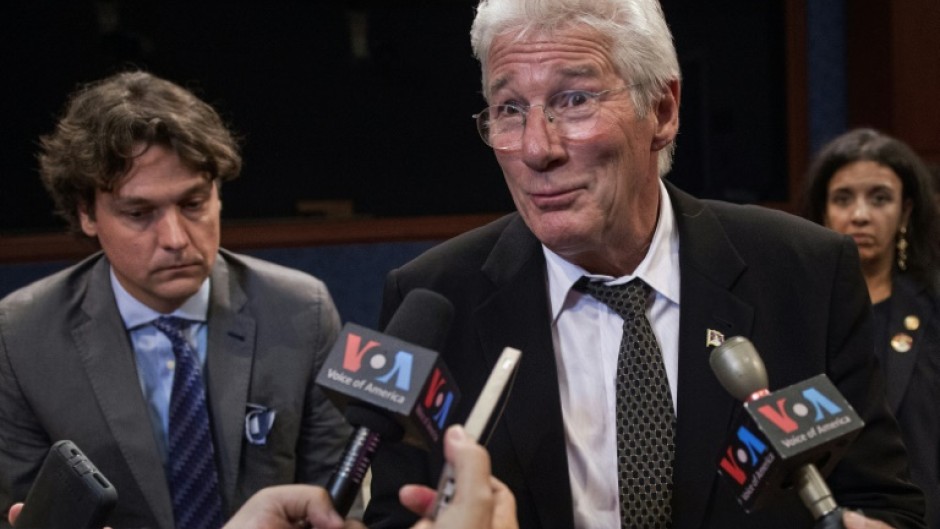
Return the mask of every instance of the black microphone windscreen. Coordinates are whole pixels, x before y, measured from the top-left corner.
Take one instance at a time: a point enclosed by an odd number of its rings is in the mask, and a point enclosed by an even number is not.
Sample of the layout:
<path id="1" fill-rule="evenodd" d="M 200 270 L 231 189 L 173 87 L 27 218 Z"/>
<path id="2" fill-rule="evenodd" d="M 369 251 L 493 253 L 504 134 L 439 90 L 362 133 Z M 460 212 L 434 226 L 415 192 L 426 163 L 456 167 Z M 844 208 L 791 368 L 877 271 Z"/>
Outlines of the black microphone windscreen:
<path id="1" fill-rule="evenodd" d="M 386 327 L 385 334 L 438 352 L 443 347 L 453 319 L 454 309 L 452 304 L 442 295 L 426 289 L 419 288 L 408 292 Z"/>

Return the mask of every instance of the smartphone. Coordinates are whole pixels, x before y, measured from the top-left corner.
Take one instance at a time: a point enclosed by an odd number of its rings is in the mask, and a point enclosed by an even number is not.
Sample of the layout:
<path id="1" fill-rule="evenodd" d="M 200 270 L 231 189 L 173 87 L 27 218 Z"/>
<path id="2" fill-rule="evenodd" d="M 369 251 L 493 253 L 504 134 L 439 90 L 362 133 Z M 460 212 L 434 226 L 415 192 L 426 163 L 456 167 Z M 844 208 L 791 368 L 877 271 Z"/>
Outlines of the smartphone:
<path id="1" fill-rule="evenodd" d="M 490 374 L 464 425 L 467 435 L 478 441 L 486 427 L 497 404 L 512 378 L 521 356 L 521 351 L 507 346 L 503 351 L 494 368 Z M 437 498 L 428 516 L 433 520 L 450 503 L 455 493 L 454 469 L 450 463 L 446 463 L 442 472 L 437 491 Z"/>
<path id="2" fill-rule="evenodd" d="M 74 443 L 68 440 L 57 442 L 51 447 L 27 496 L 24 507 L 13 526 L 19 529 L 98 529 L 104 526 L 107 517 L 116 504 L 117 493 L 114 487 Z"/>

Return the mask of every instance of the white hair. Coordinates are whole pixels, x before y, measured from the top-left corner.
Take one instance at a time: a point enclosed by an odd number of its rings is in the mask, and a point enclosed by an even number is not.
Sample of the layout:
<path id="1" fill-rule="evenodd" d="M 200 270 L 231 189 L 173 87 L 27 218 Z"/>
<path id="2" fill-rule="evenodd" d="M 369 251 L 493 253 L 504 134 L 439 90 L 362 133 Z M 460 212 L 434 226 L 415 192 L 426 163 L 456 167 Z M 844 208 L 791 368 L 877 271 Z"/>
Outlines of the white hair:
<path id="1" fill-rule="evenodd" d="M 482 67 L 482 83 L 484 96 L 489 98 L 487 72 L 490 47 L 497 37 L 512 34 L 520 40 L 534 34 L 546 33 L 581 25 L 591 27 L 610 42 L 610 52 L 619 74 L 627 84 L 636 85 L 630 92 L 639 117 L 644 117 L 653 106 L 671 81 L 681 81 L 681 75 L 672 36 L 658 0 L 481 0 L 471 30 L 471 46 Z M 671 168 L 675 142 L 659 153 L 659 174 L 664 175 Z"/>

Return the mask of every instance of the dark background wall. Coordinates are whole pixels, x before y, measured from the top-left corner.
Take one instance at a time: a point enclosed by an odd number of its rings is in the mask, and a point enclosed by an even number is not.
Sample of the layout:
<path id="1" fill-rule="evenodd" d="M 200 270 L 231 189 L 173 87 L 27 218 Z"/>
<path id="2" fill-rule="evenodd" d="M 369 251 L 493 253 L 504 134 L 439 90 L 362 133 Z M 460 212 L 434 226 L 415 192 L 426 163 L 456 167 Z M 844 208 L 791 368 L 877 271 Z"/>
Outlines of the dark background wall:
<path id="1" fill-rule="evenodd" d="M 0 67 L 4 81 L 0 101 L 0 234 L 60 229 L 36 174 L 35 151 L 38 136 L 51 130 L 68 94 L 78 85 L 129 67 L 141 67 L 191 88 L 216 107 L 244 139 L 245 170 L 241 179 L 226 186 L 224 215 L 228 220 L 297 216 L 299 202 L 314 200 L 346 201 L 362 216 L 403 216 L 505 211 L 513 207 L 491 152 L 478 139 L 470 116 L 485 105 L 479 93 L 479 68 L 470 51 L 468 33 L 476 0 L 390 1 L 259 0 L 186 2 L 94 0 L 16 0 L 0 5 Z M 685 78 L 678 150 L 672 181 L 697 195 L 746 202 L 787 200 L 786 113 L 783 0 L 662 0 L 666 16 L 673 30 Z"/>
<path id="2" fill-rule="evenodd" d="M 62 230 L 37 179 L 34 159 L 36 137 L 51 130 L 66 97 L 78 83 L 92 81 L 128 65 L 143 67 L 192 88 L 217 107 L 245 139 L 246 168 L 243 177 L 224 190 L 227 246 L 312 273 L 327 281 L 345 320 L 375 325 L 384 274 L 440 240 L 486 220 L 425 215 L 504 211 L 512 207 L 491 153 L 478 139 L 469 116 L 481 107 L 478 67 L 469 50 L 468 32 L 475 0 L 256 0 L 192 2 L 141 0 L 12 0 L 0 6 L 0 255 L 0 296 L 71 263 L 92 250 L 51 232 Z M 825 142 L 848 127 L 873 126 L 901 138 L 931 162 L 940 163 L 940 3 L 935 0 L 708 0 L 663 0 L 685 75 L 676 165 L 670 179 L 700 196 L 759 202 L 793 211 L 808 158 Z M 396 217 L 373 220 L 281 221 L 266 219 L 295 216 L 298 200 L 350 200 L 359 216 Z M 439 229 L 455 220 L 459 228 Z"/>

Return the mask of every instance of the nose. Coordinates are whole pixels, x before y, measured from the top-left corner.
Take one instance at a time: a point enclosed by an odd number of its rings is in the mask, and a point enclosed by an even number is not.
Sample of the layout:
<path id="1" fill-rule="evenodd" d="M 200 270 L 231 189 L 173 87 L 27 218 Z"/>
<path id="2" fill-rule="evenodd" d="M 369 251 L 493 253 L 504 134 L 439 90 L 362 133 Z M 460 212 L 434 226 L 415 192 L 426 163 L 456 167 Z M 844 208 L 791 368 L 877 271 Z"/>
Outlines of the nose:
<path id="1" fill-rule="evenodd" d="M 546 169 L 565 159 L 566 152 L 560 140 L 560 136 L 553 123 L 555 118 L 550 112 L 545 110 L 544 105 L 535 105 L 530 107 L 526 117 L 526 121 L 522 139 L 522 154 L 524 163 L 533 169 L 541 171 Z M 541 112 L 534 112 L 535 107 L 541 108 Z"/>
<path id="2" fill-rule="evenodd" d="M 865 200 L 856 200 L 853 206 L 851 218 L 852 222 L 858 224 L 863 224 L 870 221 L 870 213 L 869 206 Z"/>
<path id="3" fill-rule="evenodd" d="M 188 234 L 185 228 L 184 222 L 179 211 L 174 208 L 170 208 L 159 220 L 156 227 L 157 231 L 158 243 L 161 247 L 169 251 L 179 251 L 187 246 L 189 242 Z"/>

